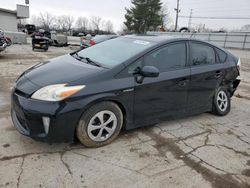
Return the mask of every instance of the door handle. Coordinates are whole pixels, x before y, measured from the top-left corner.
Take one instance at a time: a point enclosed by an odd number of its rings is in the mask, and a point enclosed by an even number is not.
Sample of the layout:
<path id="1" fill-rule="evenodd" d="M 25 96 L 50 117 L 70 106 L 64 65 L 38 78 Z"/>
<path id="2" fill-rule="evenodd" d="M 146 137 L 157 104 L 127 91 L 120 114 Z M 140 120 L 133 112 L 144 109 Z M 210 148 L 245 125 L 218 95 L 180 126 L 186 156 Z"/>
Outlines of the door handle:
<path id="1" fill-rule="evenodd" d="M 182 87 L 186 86 L 189 81 L 189 80 L 185 78 L 181 80 L 177 83 L 180 87 Z"/>
<path id="2" fill-rule="evenodd" d="M 222 72 L 220 71 L 216 71 L 215 78 L 220 78 L 222 76 Z"/>

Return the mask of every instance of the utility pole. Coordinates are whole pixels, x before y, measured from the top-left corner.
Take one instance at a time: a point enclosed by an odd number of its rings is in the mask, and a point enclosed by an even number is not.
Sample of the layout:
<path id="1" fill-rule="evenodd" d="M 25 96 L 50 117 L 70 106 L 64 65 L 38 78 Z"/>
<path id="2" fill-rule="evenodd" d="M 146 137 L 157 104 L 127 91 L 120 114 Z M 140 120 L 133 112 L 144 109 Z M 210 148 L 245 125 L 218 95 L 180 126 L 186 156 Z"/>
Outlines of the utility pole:
<path id="1" fill-rule="evenodd" d="M 176 11 L 176 20 L 175 27 L 175 31 L 177 31 L 178 24 L 178 20 L 179 14 L 181 10 L 179 8 L 179 1 L 181 0 L 177 0 L 177 8 L 173 9 Z"/>
<path id="2" fill-rule="evenodd" d="M 189 19 L 188 26 L 189 32 L 191 29 L 192 19 L 193 13 L 193 9 L 191 9 Z"/>

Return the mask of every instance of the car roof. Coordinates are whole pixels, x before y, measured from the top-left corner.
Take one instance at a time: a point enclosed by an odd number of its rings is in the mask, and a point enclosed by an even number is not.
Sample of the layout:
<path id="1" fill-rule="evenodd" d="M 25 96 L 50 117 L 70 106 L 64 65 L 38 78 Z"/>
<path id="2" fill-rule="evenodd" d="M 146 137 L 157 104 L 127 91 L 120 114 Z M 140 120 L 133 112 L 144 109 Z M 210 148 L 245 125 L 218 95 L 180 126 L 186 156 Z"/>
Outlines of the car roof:
<path id="1" fill-rule="evenodd" d="M 159 43 L 166 42 L 170 40 L 175 39 L 175 37 L 171 36 L 165 36 L 167 35 L 162 36 L 158 35 L 126 35 L 123 37 L 128 38 L 129 38 L 137 40 L 142 40 L 152 42 Z"/>
<path id="2" fill-rule="evenodd" d="M 192 38 L 183 37 L 177 36 L 157 35 L 126 35 L 122 37 L 133 39 L 136 40 L 142 40 L 154 43 L 157 45 L 161 45 L 170 42 L 187 41 L 201 42 L 210 45 L 219 49 L 227 53 L 224 49 L 217 45 L 213 43 L 206 41 L 198 39 Z"/>
<path id="3" fill-rule="evenodd" d="M 201 40 L 192 38 L 188 38 L 176 36 L 157 35 L 126 35 L 123 37 L 128 38 L 129 38 L 137 40 L 142 40 L 155 43 L 157 44 L 170 42 L 181 41 L 185 40 L 185 41 L 189 40 L 187 41 L 194 41 L 206 43 L 217 47 L 217 46 L 206 41 Z"/>

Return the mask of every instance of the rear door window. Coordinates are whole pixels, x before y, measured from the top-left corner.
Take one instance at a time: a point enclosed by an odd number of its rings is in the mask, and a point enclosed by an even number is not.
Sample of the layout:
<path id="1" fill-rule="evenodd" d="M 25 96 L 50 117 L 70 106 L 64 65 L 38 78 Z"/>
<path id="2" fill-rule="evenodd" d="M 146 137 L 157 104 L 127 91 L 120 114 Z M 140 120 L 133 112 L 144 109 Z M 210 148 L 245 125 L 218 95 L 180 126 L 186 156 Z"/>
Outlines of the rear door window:
<path id="1" fill-rule="evenodd" d="M 190 45 L 190 54 L 191 66 L 207 65 L 211 64 L 215 64 L 216 62 L 216 57 L 215 52 L 213 48 L 207 45 L 200 43 L 191 42 Z"/>

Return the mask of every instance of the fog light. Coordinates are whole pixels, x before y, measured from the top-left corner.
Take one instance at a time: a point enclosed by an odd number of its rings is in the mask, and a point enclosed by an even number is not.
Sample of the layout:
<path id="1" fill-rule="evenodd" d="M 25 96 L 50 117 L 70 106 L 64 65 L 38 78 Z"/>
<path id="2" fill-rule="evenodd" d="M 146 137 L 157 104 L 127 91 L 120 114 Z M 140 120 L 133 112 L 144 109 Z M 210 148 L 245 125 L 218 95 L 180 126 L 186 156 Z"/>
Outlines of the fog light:
<path id="1" fill-rule="evenodd" d="M 50 122 L 50 118 L 48 117 L 42 117 L 44 128 L 46 134 L 48 134 L 49 130 Z"/>

